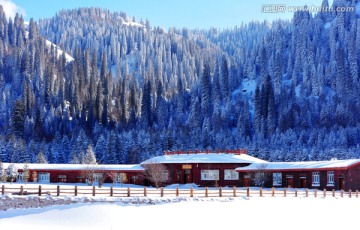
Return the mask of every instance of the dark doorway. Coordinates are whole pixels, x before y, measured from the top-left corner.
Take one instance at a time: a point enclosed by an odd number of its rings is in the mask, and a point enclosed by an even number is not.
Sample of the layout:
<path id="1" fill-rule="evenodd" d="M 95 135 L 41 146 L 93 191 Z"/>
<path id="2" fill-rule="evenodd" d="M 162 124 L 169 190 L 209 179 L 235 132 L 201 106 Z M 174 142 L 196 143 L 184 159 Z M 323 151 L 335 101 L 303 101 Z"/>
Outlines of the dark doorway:
<path id="1" fill-rule="evenodd" d="M 293 188 L 294 186 L 294 181 L 292 176 L 290 177 L 285 178 L 288 180 L 286 180 L 287 182 L 287 187 L 289 187 Z"/>
<path id="2" fill-rule="evenodd" d="M 191 170 L 192 169 L 186 169 L 182 172 L 184 172 L 183 177 L 184 175 L 183 179 L 184 177 L 184 184 L 191 183 L 192 183 Z"/>
<path id="3" fill-rule="evenodd" d="M 307 187 L 306 184 L 306 177 L 300 177 L 300 182 L 299 187 L 302 188 L 306 188 Z"/>
<path id="4" fill-rule="evenodd" d="M 249 187 L 250 185 L 250 178 L 248 177 L 244 177 L 243 180 L 243 186 L 245 187 Z"/>
<path id="5" fill-rule="evenodd" d="M 181 180 L 181 170 L 177 170 L 176 173 L 176 183 L 180 183 L 178 184 L 182 183 Z"/>
<path id="6" fill-rule="evenodd" d="M 344 180 L 343 175 L 339 175 L 338 184 L 339 182 L 339 190 L 345 190 L 345 178 Z"/>

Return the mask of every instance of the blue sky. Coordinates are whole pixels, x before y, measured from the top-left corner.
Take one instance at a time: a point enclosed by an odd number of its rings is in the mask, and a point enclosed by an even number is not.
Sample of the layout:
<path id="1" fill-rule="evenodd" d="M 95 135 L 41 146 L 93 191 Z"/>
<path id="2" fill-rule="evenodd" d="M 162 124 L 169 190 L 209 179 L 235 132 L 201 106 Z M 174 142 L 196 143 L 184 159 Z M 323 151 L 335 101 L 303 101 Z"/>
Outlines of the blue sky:
<path id="1" fill-rule="evenodd" d="M 219 28 L 231 28 L 244 22 L 247 23 L 253 20 L 263 21 L 264 19 L 273 20 L 280 18 L 285 19 L 291 19 L 293 14 L 287 10 L 283 13 L 266 13 L 262 12 L 263 5 L 267 7 L 271 4 L 282 4 L 287 6 L 296 6 L 309 5 L 320 6 L 323 0 L 298 0 L 294 1 L 284 0 L 223 0 L 179 0 L 177 1 L 165 0 L 71 0 L 0 0 L 0 4 L 10 5 L 8 14 L 18 11 L 25 15 L 27 22 L 32 17 L 36 20 L 53 16 L 62 9 L 70 9 L 74 8 L 95 6 L 109 9 L 112 11 L 123 11 L 131 16 L 135 16 L 137 20 L 148 18 L 152 26 L 159 26 L 167 29 L 174 26 L 180 28 L 186 27 L 191 29 L 198 28 L 208 28 L 212 27 Z"/>

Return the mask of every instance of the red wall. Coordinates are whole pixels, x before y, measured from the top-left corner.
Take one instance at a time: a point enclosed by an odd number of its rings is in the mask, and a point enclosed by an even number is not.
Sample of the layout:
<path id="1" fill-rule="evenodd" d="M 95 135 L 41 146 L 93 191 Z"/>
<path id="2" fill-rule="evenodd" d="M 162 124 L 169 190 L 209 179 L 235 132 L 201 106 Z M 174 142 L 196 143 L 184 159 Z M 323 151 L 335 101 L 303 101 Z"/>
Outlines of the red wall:
<path id="1" fill-rule="evenodd" d="M 200 164 L 193 163 L 191 164 L 165 164 L 165 165 L 169 171 L 169 184 L 176 183 L 184 184 L 185 183 L 193 183 L 199 186 L 216 186 L 216 180 L 201 180 L 201 170 L 219 170 L 219 179 L 217 182 L 217 186 L 241 186 L 241 180 L 224 180 L 224 170 L 226 169 L 233 170 L 238 167 L 244 167 L 250 164 L 224 164 L 218 163 L 208 164 L 198 163 Z M 183 165 L 191 165 L 190 176 L 190 180 L 188 181 L 183 177 L 185 177 L 184 173 L 185 169 L 183 169 Z"/>
<path id="2" fill-rule="evenodd" d="M 81 177 L 82 171 L 80 170 L 29 170 L 30 172 L 30 176 L 29 181 L 33 183 L 32 176 L 33 171 L 37 171 L 37 174 L 44 172 L 45 173 L 50 173 L 50 182 L 53 183 L 58 183 L 59 181 L 58 175 L 66 175 L 66 183 L 78 183 L 78 177 Z M 142 173 L 141 171 L 118 171 L 119 174 L 121 172 L 126 174 L 128 180 L 127 183 L 132 183 L 140 185 L 144 185 L 144 180 L 142 176 L 141 177 Z M 108 177 L 105 181 L 107 183 L 112 183 L 112 179 Z M 19 168 L 19 172 L 22 172 L 21 168 L 20 170 Z M 136 179 L 132 178 L 135 175 Z"/>
<path id="3" fill-rule="evenodd" d="M 317 171 L 320 173 L 320 186 L 312 186 L 312 171 L 281 171 L 282 175 L 282 185 L 278 187 L 288 187 L 287 179 L 287 175 L 293 175 L 293 184 L 295 188 L 300 188 L 301 186 L 300 180 L 300 176 L 306 176 L 306 188 L 311 188 L 315 189 L 315 188 L 323 190 L 325 188 L 328 190 L 333 190 L 331 189 L 339 190 L 342 188 L 346 190 L 350 189 L 354 191 L 356 190 L 360 190 L 360 166 L 355 166 L 351 168 L 346 170 L 331 170 L 333 169 L 318 171 L 320 170 L 314 170 L 314 172 Z M 334 186 L 328 186 L 327 181 L 328 181 L 327 174 L 328 171 L 334 171 Z M 266 183 L 265 182 L 265 187 L 275 187 L 277 186 L 273 186 L 272 175 L 275 171 L 268 173 L 268 179 Z M 244 186 L 243 180 L 244 176 L 248 175 L 250 174 L 253 178 L 254 172 L 250 173 L 240 172 L 240 186 Z M 343 187 L 339 184 L 341 181 L 340 177 L 343 177 L 344 184 Z M 254 186 L 253 180 L 250 185 Z"/>

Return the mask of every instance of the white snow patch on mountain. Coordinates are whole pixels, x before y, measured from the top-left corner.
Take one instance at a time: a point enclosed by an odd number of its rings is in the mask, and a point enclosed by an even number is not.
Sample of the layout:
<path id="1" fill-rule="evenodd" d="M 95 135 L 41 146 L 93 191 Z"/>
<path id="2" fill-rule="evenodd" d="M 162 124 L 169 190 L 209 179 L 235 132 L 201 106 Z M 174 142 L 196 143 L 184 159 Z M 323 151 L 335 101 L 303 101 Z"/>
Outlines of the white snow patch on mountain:
<path id="1" fill-rule="evenodd" d="M 46 45 L 50 48 L 52 44 L 57 51 L 57 58 L 60 58 L 62 55 L 64 51 L 61 48 L 50 41 L 48 40 L 46 40 Z M 74 58 L 67 53 L 65 51 L 65 54 L 66 62 L 70 62 L 74 61 Z"/>
<path id="2" fill-rule="evenodd" d="M 48 48 L 50 48 L 52 44 L 56 50 L 57 48 L 57 58 L 60 58 L 62 55 L 64 51 L 61 48 L 50 41 L 46 39 L 46 44 Z M 74 61 L 74 58 L 72 56 L 65 52 L 66 63 L 67 61 L 68 63 Z M 30 23 L 26 21 L 24 22 L 26 29 L 28 29 L 29 24 Z M 29 33 L 28 31 L 25 31 L 25 38 L 28 39 Z"/>
<path id="3" fill-rule="evenodd" d="M 145 28 L 145 26 L 137 22 L 135 22 L 131 21 L 131 18 L 128 18 L 124 20 L 125 19 L 119 16 L 117 19 L 119 20 L 122 25 L 128 26 L 132 26 L 136 27 Z"/>

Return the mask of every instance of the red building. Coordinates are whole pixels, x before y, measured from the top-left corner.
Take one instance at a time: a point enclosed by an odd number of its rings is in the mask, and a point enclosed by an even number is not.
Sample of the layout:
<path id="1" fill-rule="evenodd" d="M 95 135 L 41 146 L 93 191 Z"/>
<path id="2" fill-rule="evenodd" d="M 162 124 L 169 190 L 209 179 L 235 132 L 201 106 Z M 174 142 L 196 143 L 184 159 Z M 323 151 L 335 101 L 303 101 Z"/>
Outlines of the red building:
<path id="1" fill-rule="evenodd" d="M 75 164 L 28 164 L 28 167 L 30 176 L 29 181 L 34 183 L 32 174 L 36 171 L 36 176 L 37 182 L 42 183 L 56 183 L 60 182 L 67 183 L 85 183 L 86 181 L 85 174 L 88 172 L 92 172 L 94 177 L 94 181 L 98 181 L 100 177 L 105 176 L 105 182 L 113 182 L 109 175 L 112 173 L 116 174 L 115 178 L 116 182 L 120 182 L 120 177 L 125 175 L 127 179 L 127 183 L 138 184 L 143 184 L 143 179 L 140 174 L 144 171 L 144 168 L 139 165 L 97 165 Z M 23 181 L 23 171 L 25 164 L 21 163 L 18 163 L 14 166 L 18 169 L 18 176 L 16 181 L 20 182 Z M 7 168 L 11 163 L 3 163 L 4 168 Z"/>
<path id="2" fill-rule="evenodd" d="M 227 150 L 225 151 L 185 151 L 166 152 L 161 156 L 154 157 L 136 165 L 95 165 L 73 164 L 28 164 L 30 175 L 36 172 L 37 176 L 37 181 L 41 183 L 55 183 L 59 182 L 70 183 L 86 183 L 86 178 L 83 173 L 88 171 L 90 166 L 95 181 L 105 175 L 107 184 L 113 182 L 110 173 L 118 175 L 114 180 L 119 182 L 124 174 L 127 179 L 126 183 L 145 185 L 150 184 L 144 176 L 144 172 L 146 167 L 153 164 L 160 164 L 164 166 L 161 175 L 167 180 L 164 184 L 180 184 L 193 183 L 199 186 L 236 186 L 240 187 L 259 186 L 259 179 L 261 186 L 268 187 L 284 187 L 329 189 L 360 190 L 360 159 L 322 161 L 300 162 L 269 162 L 247 155 L 245 150 Z M 15 164 L 18 170 L 19 174 L 17 181 L 22 181 L 24 164 Z M 10 163 L 3 163 L 4 168 L 8 167 Z M 32 175 L 29 180 L 32 181 Z"/>
<path id="3" fill-rule="evenodd" d="M 262 174 L 264 179 L 264 187 L 283 187 L 306 188 L 312 188 L 332 190 L 332 189 L 339 190 L 360 190 L 360 159 L 351 159 L 349 160 L 312 161 L 306 162 L 279 162 L 255 163 L 245 167 L 239 167 L 235 170 L 240 173 L 240 181 L 243 177 L 243 181 L 247 178 L 252 178 L 252 185 L 254 185 L 254 178 L 260 178 L 255 175 Z"/>
<path id="4" fill-rule="evenodd" d="M 239 173 L 235 172 L 235 168 L 247 166 L 254 163 L 265 163 L 266 161 L 247 155 L 245 150 L 227 150 L 225 151 L 184 151 L 164 152 L 164 155 L 152 158 L 141 163 L 141 165 L 145 167 L 149 164 L 164 164 L 167 170 L 164 176 L 168 178 L 168 184 L 180 184 L 193 183 L 200 186 L 239 186 L 243 183 L 239 179 Z"/>

